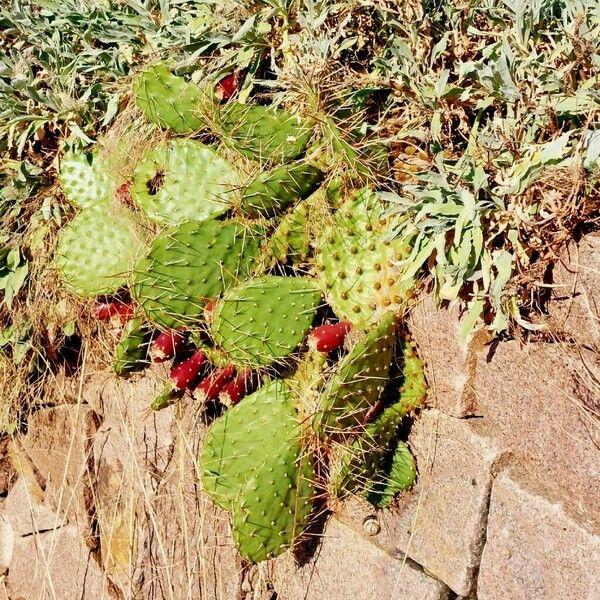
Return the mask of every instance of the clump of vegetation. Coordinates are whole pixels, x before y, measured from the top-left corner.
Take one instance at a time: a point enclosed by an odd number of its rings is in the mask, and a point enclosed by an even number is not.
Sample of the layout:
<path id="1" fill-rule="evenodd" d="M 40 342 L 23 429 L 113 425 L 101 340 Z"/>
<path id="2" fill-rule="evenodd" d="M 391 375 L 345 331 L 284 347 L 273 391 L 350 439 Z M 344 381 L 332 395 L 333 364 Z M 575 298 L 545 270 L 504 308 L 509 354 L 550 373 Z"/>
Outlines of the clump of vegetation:
<path id="1" fill-rule="evenodd" d="M 0 15 L 4 28 L 0 99 L 3 167 L 2 333 L 3 365 L 25 393 L 20 401 L 32 402 L 48 374 L 77 366 L 77 348 L 84 340 L 98 364 L 112 360 L 116 374 L 127 377 L 155 362 L 173 361 L 163 393 L 148 402 L 155 411 L 170 406 L 189 390 L 213 418 L 200 461 L 204 490 L 231 515 L 237 547 L 252 562 L 275 556 L 298 541 L 317 511 L 350 494 L 360 493 L 376 506 L 386 506 L 417 477 L 414 461 L 398 434 L 402 419 L 423 404 L 426 390 L 422 366 L 402 320 L 414 295 L 431 282 L 439 302 L 459 302 L 465 310 L 462 341 L 483 325 L 499 336 L 539 329 L 534 316 L 544 273 L 566 241 L 598 223 L 600 11 L 596 3 L 478 1 L 465 6 L 443 2 L 327 2 L 276 0 L 250 3 L 222 2 L 91 4 L 17 4 Z"/>

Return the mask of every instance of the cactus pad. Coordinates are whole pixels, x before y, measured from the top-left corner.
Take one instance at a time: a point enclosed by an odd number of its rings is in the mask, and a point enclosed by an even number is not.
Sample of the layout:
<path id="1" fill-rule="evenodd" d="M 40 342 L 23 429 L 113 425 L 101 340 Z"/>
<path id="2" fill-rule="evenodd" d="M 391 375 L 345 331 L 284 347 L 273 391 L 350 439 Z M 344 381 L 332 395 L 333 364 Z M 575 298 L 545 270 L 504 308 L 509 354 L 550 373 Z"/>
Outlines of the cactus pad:
<path id="1" fill-rule="evenodd" d="M 371 487 L 366 494 L 366 498 L 370 503 L 379 508 L 386 508 L 391 505 L 397 493 L 409 489 L 413 484 L 416 478 L 416 466 L 415 461 L 407 445 L 403 442 L 399 441 L 394 449 L 389 453 L 380 472 Z"/>
<path id="2" fill-rule="evenodd" d="M 208 93 L 198 86 L 172 74 L 167 67 L 161 64 L 156 64 L 138 75 L 134 85 L 134 92 L 136 104 L 144 113 L 147 119 L 163 128 L 168 128 L 180 134 L 186 133 L 200 129 L 205 124 L 199 113 L 201 105 L 210 99 Z"/>
<path id="3" fill-rule="evenodd" d="M 138 265 L 135 272 L 133 292 L 149 319 L 160 326 L 176 328 L 203 320 L 203 309 L 206 302 L 217 297 L 240 278 L 246 277 L 258 251 L 259 240 L 254 231 L 234 221 L 226 222 L 207 220 L 200 223 L 187 222 L 172 230 L 165 231 L 155 238 L 146 256 Z"/>
<path id="4" fill-rule="evenodd" d="M 80 208 L 84 208 L 102 203 L 111 199 L 118 186 L 116 178 L 110 177 L 104 163 L 95 153 L 73 152 L 67 152 L 60 161 L 59 178 L 63 193 L 70 203 Z"/>
<path id="5" fill-rule="evenodd" d="M 295 165 L 282 165 L 271 171 L 260 173 L 246 188 L 243 193 L 241 208 L 244 213 L 251 217 L 265 216 L 270 217 L 277 214 L 296 201 L 306 198 L 317 188 L 323 178 L 323 172 L 315 166 L 300 163 Z"/>
<path id="6" fill-rule="evenodd" d="M 304 151 L 311 136 L 311 126 L 297 117 L 287 112 L 258 105 L 250 106 L 235 103 L 227 105 L 221 117 L 221 125 L 224 134 L 223 138 L 226 144 L 248 158 L 261 162 L 273 161 L 278 162 L 286 162 L 300 156 Z"/>
<path id="7" fill-rule="evenodd" d="M 404 241 L 397 239 L 389 241 L 384 237 L 390 230 L 383 212 L 383 207 L 376 195 L 369 191 L 362 191 L 357 197 L 345 202 L 333 217 L 333 224 L 325 230 L 316 250 L 316 265 L 319 279 L 326 293 L 326 298 L 338 316 L 351 322 L 357 327 L 368 328 L 369 324 L 377 322 L 385 311 L 397 312 L 404 308 L 413 282 L 399 283 L 402 274 L 394 264 L 406 256 L 409 249 Z"/>
<path id="8" fill-rule="evenodd" d="M 212 332 L 215 340 L 235 364 L 246 366 L 268 365 L 290 354 L 305 337 L 312 323 L 322 294 L 310 280 L 292 277 L 266 276 L 245 282 L 229 291 L 215 310 L 212 325 Z"/>
<path id="9" fill-rule="evenodd" d="M 136 224 L 130 211 L 115 205 L 106 203 L 83 209 L 63 231 L 57 249 L 56 264 L 64 279 L 75 292 L 82 296 L 92 296 L 114 292 L 125 283 L 145 245 L 145 236 L 140 227 Z"/>
<path id="10" fill-rule="evenodd" d="M 383 410 L 365 429 L 364 433 L 358 437 L 348 446 L 339 446 L 338 456 L 334 459 L 331 480 L 331 487 L 336 495 L 354 492 L 358 486 L 367 492 L 373 487 L 382 496 L 392 471 L 396 471 L 394 477 L 401 482 L 408 480 L 400 476 L 401 465 L 407 461 L 400 456 L 392 457 L 388 450 L 404 417 L 409 413 L 424 403 L 427 391 L 423 367 L 411 342 L 403 341 L 403 359 L 401 389 L 398 399 Z M 379 473 L 383 467 L 384 477 Z"/>
<path id="11" fill-rule="evenodd" d="M 176 139 L 156 145 L 146 153 L 136 168 L 131 193 L 134 200 L 149 217 L 157 222 L 169 225 L 177 224 L 190 220 L 200 221 L 223 213 L 229 208 L 235 188 L 239 186 L 239 175 L 231 164 L 219 155 L 210 147 L 196 141 L 184 139 Z"/>
<path id="12" fill-rule="evenodd" d="M 147 358 L 150 332 L 148 326 L 142 318 L 137 317 L 129 321 L 123 329 L 120 340 L 116 347 L 115 352 L 114 370 L 119 376 L 123 376 L 147 366 L 149 362 Z"/>
<path id="13" fill-rule="evenodd" d="M 310 234 L 308 230 L 308 220 L 309 208 L 307 204 L 303 202 L 298 204 L 293 211 L 284 216 L 270 238 L 267 246 L 266 251 L 274 260 L 284 264 L 289 263 L 296 264 L 305 260 L 308 256 L 310 252 Z"/>
<path id="14" fill-rule="evenodd" d="M 315 415 L 313 426 L 317 433 L 324 434 L 340 433 L 347 428 L 352 428 L 362 424 L 367 413 L 377 401 L 387 382 L 395 341 L 395 332 L 396 318 L 392 313 L 386 313 L 380 323 L 363 338 L 341 362 L 337 371 L 328 382 L 322 394 L 320 411 Z"/>
<path id="15" fill-rule="evenodd" d="M 205 439 L 204 449 L 200 460 L 203 488 L 220 507 L 233 512 L 234 536 L 241 554 L 250 560 L 256 562 L 279 554 L 299 536 L 308 524 L 314 491 L 312 481 L 314 475 L 311 460 L 302 453 L 302 431 L 286 385 L 282 380 L 274 380 L 226 412 L 224 416 L 212 424 Z"/>

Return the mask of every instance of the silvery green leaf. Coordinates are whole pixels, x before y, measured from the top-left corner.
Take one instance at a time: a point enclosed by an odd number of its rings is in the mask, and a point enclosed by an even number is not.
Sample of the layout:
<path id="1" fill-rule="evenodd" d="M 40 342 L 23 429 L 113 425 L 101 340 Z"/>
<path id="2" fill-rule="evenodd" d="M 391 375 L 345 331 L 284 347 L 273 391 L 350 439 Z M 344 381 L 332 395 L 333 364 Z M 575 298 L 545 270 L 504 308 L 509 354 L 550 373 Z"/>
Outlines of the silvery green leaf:
<path id="1" fill-rule="evenodd" d="M 435 91 L 438 98 L 441 98 L 444 93 L 449 78 L 450 72 L 447 68 L 441 71 L 441 72 L 436 82 L 435 87 Z"/>
<path id="2" fill-rule="evenodd" d="M 559 161 L 564 157 L 566 148 L 572 133 L 570 131 L 563 134 L 554 140 L 544 145 L 540 159 L 543 165 L 554 164 Z"/>
<path id="3" fill-rule="evenodd" d="M 508 316 L 502 308 L 501 306 L 497 306 L 496 311 L 491 327 L 492 330 L 497 333 L 505 332 L 508 327 Z"/>
<path id="4" fill-rule="evenodd" d="M 503 290 L 510 278 L 512 271 L 514 256 L 513 254 L 505 250 L 499 250 L 494 252 L 492 256 L 493 264 L 496 270 L 496 274 L 493 280 L 490 290 L 490 294 L 492 302 L 496 308 L 500 308 L 500 302 Z"/>
<path id="5" fill-rule="evenodd" d="M 484 306 L 484 300 L 480 297 L 474 297 L 469 303 L 469 307 L 466 314 L 461 321 L 461 325 L 458 340 L 460 346 L 464 347 L 466 346 L 473 331 L 477 323 L 483 312 Z"/>
<path id="6" fill-rule="evenodd" d="M 449 32 L 446 32 L 441 38 L 434 46 L 431 52 L 430 64 L 434 64 L 441 55 L 445 52 L 449 38 L 450 34 Z"/>
<path id="7" fill-rule="evenodd" d="M 416 243 L 411 254 L 406 260 L 401 262 L 402 266 L 406 265 L 402 276 L 401 281 L 407 281 L 413 279 L 418 272 L 434 250 L 435 244 L 434 240 L 428 240 L 420 248 Z"/>
<path id="8" fill-rule="evenodd" d="M 595 130 L 586 132 L 584 144 L 584 154 L 583 167 L 589 170 L 600 167 L 600 130 Z"/>

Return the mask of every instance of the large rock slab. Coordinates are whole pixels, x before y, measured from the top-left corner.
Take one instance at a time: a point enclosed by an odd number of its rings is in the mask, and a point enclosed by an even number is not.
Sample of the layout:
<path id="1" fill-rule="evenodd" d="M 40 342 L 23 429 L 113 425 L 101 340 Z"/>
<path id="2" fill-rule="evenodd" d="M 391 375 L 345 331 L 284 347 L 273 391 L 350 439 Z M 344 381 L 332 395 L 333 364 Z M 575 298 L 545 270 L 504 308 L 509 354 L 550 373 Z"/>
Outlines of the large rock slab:
<path id="1" fill-rule="evenodd" d="M 462 417 L 473 413 L 475 400 L 474 384 L 477 349 L 481 348 L 483 338 L 488 338 L 482 331 L 472 339 L 467 347 L 459 344 L 459 337 L 462 324 L 460 319 L 459 308 L 457 303 L 444 308 L 436 306 L 433 294 L 429 294 L 418 301 L 411 309 L 409 315 L 410 330 L 424 362 L 429 387 L 428 404 L 452 416 Z"/>
<path id="2" fill-rule="evenodd" d="M 483 552 L 477 587 L 477 600 L 567 600 L 574 599 L 589 600 L 600 598 L 600 532 L 585 527 L 570 517 L 557 499 L 545 495 L 545 491 L 534 482 L 525 483 L 522 478 L 512 473 L 504 472 L 497 477 L 492 491 L 487 530 L 487 540 Z"/>
<path id="3" fill-rule="evenodd" d="M 287 600 L 321 600 L 325 599 L 348 600 L 447 600 L 450 591 L 443 583 L 427 575 L 409 561 L 397 560 L 354 530 L 335 519 L 331 519 L 325 531 L 321 544 L 313 558 L 304 566 L 298 568 L 291 553 L 284 555 L 273 562 L 273 585 L 278 597 Z"/>
<path id="4" fill-rule="evenodd" d="M 407 556 L 424 567 L 426 571 L 443 581 L 458 595 L 465 596 L 472 590 L 485 536 L 486 517 L 494 471 L 502 461 L 502 450 L 492 439 L 480 436 L 473 432 L 469 421 L 453 418 L 433 409 L 424 411 L 414 424 L 409 440 L 416 459 L 419 472 L 418 482 L 414 489 L 400 497 L 398 506 L 392 511 L 380 513 L 381 532 L 373 538 L 383 549 L 401 558 Z M 358 530 L 371 509 L 367 505 L 354 502 L 342 514 L 340 518 Z"/>
<path id="5" fill-rule="evenodd" d="M 29 419 L 27 434 L 18 440 L 21 450 L 31 462 L 37 478 L 41 480 L 46 502 L 52 505 L 59 513 L 67 515 L 69 519 L 82 521 L 82 526 L 86 526 L 92 501 L 90 495 L 89 468 L 88 468 L 91 449 L 91 439 L 98 425 L 97 417 L 92 407 L 79 403 L 39 409 L 32 413 Z"/>
<path id="6" fill-rule="evenodd" d="M 476 393 L 476 407 L 478 418 L 470 420 L 470 427 L 481 435 L 494 438 L 529 474 L 530 478 L 552 489 L 563 499 L 565 507 L 580 519 L 598 522 L 600 511 L 600 463 L 599 459 L 600 431 L 597 416 L 588 406 L 594 403 L 594 390 L 581 385 L 580 372 L 584 367 L 578 354 L 572 354 L 563 344 L 533 343 L 523 346 L 516 341 L 502 342 L 488 353 L 480 355 L 477 366 Z"/>
<path id="7" fill-rule="evenodd" d="M 107 375 L 97 377 L 88 387 L 87 398 L 104 417 L 94 439 L 95 497 L 103 564 L 111 580 L 125 597 L 138 597 L 150 600 L 168 598 L 200 598 L 207 600 L 237 597 L 242 578 L 242 565 L 229 536 L 229 519 L 203 496 L 198 486 L 197 460 L 205 427 L 205 419 L 197 404 L 187 400 L 159 412 L 149 411 L 149 404 L 165 384 L 165 371 L 158 366 L 126 381 Z"/>
<path id="8" fill-rule="evenodd" d="M 10 521 L 6 515 L 0 513 L 0 575 L 3 575 L 9 568 L 13 553 L 16 537 L 15 532 Z"/>
<path id="9" fill-rule="evenodd" d="M 65 522 L 65 518 L 53 510 L 45 498 L 44 493 L 35 480 L 23 475 L 17 481 L 8 494 L 4 508 L 4 513 L 16 536 L 25 536 L 54 529 L 62 526 Z"/>
<path id="10" fill-rule="evenodd" d="M 9 597 L 15 599 L 21 598 L 29 600 L 44 600 L 55 598 L 62 600 L 95 600 L 111 597 L 106 586 L 106 579 L 85 543 L 77 526 L 68 525 L 54 530 L 18 538 L 15 543 L 7 581 Z"/>

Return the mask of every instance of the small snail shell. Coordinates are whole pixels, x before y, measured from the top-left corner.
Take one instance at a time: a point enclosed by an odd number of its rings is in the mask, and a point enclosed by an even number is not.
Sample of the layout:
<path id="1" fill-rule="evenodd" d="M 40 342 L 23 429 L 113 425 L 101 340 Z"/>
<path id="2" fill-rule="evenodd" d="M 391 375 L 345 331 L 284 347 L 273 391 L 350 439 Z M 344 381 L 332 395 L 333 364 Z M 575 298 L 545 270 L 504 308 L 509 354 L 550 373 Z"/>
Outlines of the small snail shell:
<path id="1" fill-rule="evenodd" d="M 380 521 L 376 515 L 368 515 L 363 521 L 363 528 L 368 535 L 373 536 L 377 535 L 381 529 Z"/>

